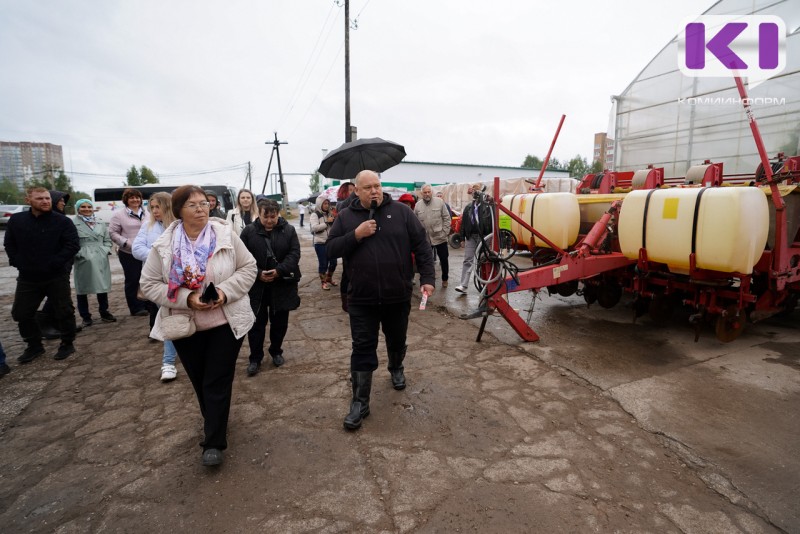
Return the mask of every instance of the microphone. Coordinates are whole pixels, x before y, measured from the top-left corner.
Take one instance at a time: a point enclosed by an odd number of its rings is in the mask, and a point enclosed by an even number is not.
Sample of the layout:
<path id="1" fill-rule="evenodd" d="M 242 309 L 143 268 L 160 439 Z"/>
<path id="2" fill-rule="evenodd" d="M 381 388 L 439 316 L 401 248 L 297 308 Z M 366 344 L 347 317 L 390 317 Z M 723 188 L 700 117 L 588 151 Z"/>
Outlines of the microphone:
<path id="1" fill-rule="evenodd" d="M 374 220 L 374 214 L 378 204 L 376 200 L 372 200 L 370 205 L 369 220 Z"/>

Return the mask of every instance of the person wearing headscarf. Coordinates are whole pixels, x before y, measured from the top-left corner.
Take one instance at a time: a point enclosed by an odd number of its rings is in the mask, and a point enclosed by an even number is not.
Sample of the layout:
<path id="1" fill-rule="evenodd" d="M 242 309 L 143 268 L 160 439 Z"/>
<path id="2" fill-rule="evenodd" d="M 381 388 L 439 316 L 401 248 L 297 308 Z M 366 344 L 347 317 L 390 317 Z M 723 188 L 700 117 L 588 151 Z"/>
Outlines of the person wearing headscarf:
<path id="1" fill-rule="evenodd" d="M 77 213 L 73 218 L 80 242 L 80 249 L 74 260 L 74 276 L 73 280 L 75 291 L 77 295 L 77 308 L 82 320 L 82 327 L 92 326 L 93 321 L 88 302 L 88 295 L 94 294 L 97 298 L 100 318 L 104 322 L 116 322 L 116 318 L 109 311 L 108 293 L 111 288 L 111 271 L 109 261 L 109 255 L 113 246 L 108 230 L 107 224 L 96 220 L 92 201 L 88 199 L 81 199 L 76 202 L 75 206 Z"/>
<path id="2" fill-rule="evenodd" d="M 245 336 L 254 324 L 255 318 L 250 305 L 249 292 L 257 277 L 256 261 L 232 226 L 215 218 L 209 219 L 209 204 L 203 188 L 185 184 L 172 193 L 172 211 L 176 219 L 154 243 L 142 270 L 140 285 L 144 297 L 160 307 L 150 336 L 161 341 L 167 339 L 162 326 L 167 315 L 189 315 L 196 329 L 190 336 L 173 340 L 183 367 L 194 388 L 204 422 L 202 465 L 217 466 L 223 462 L 223 452 L 227 447 L 227 431 L 236 361 Z"/>

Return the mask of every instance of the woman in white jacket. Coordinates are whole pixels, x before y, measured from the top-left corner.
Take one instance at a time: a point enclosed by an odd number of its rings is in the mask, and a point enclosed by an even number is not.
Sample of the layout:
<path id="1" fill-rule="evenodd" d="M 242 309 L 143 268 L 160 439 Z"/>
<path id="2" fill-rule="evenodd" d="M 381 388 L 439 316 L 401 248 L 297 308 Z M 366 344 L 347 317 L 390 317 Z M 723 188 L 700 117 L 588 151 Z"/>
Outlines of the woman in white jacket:
<path id="1" fill-rule="evenodd" d="M 184 368 L 194 387 L 204 420 L 203 465 L 216 466 L 223 462 L 222 452 L 227 446 L 227 430 L 236 360 L 245 336 L 255 322 L 248 295 L 257 275 L 256 261 L 231 226 L 215 219 L 209 221 L 209 203 L 202 188 L 188 185 L 177 188 L 172 194 L 172 211 L 178 220 L 171 224 L 155 242 L 144 266 L 140 282 L 141 289 L 146 298 L 160 307 L 150 336 L 163 341 L 162 321 L 167 314 L 191 315 L 197 331 L 188 337 L 173 340 Z M 212 282 L 218 298 L 203 303 L 201 296 Z"/>
<path id="2" fill-rule="evenodd" d="M 249 189 L 240 189 L 237 195 L 237 206 L 228 213 L 226 219 L 233 228 L 238 236 L 246 226 L 258 217 L 258 212 L 253 194 Z"/>

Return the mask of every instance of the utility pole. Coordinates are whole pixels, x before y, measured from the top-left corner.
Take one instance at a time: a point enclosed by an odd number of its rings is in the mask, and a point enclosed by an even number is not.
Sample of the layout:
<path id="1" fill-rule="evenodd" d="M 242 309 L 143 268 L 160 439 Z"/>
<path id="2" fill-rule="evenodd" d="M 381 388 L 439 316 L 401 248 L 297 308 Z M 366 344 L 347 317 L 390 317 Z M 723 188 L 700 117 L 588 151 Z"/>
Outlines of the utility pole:
<path id="1" fill-rule="evenodd" d="M 248 190 L 252 191 L 252 185 L 251 164 L 249 160 L 247 163 L 247 172 L 243 186 L 243 188 L 250 189 Z"/>
<path id="2" fill-rule="evenodd" d="M 350 63 L 349 40 L 349 29 L 350 25 L 349 8 L 349 0 L 345 0 L 345 87 L 345 142 L 351 142 L 350 106 Z"/>
<path id="3" fill-rule="evenodd" d="M 278 173 L 280 185 L 280 192 L 282 196 L 282 208 L 285 212 L 287 208 L 287 193 L 282 171 L 280 158 L 279 147 L 282 144 L 288 144 L 288 142 L 280 142 L 277 137 L 277 132 L 274 132 L 274 140 L 265 142 L 265 144 L 272 144 L 273 146 L 268 165 L 268 167 L 261 193 L 265 193 L 267 183 L 269 179 L 271 166 L 273 158 L 273 156 L 277 156 Z"/>

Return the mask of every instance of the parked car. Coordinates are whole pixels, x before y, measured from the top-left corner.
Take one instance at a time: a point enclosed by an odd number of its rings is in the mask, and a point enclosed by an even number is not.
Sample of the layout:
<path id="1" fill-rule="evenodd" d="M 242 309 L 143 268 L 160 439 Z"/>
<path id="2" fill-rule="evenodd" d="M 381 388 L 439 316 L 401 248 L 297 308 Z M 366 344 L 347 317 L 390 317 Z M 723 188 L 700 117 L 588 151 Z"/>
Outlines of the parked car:
<path id="1" fill-rule="evenodd" d="M 5 226 L 8 222 L 9 218 L 14 214 L 30 210 L 30 205 L 0 205 L 0 225 Z"/>

